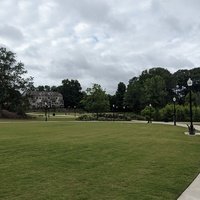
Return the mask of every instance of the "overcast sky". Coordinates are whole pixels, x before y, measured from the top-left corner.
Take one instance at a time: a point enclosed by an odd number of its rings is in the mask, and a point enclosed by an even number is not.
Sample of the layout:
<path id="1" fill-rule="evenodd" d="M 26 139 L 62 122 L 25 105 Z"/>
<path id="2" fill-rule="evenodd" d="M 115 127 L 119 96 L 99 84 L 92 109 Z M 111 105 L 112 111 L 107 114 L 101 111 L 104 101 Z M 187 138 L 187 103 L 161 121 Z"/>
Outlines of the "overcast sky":
<path id="1" fill-rule="evenodd" d="M 94 83 L 98 83 L 109 93 L 115 91 L 119 82 L 122 81 L 127 84 L 129 79 L 140 74 L 145 69 L 158 66 L 166 68 L 172 72 L 182 68 L 192 68 L 200 66 L 200 0 L 0 0 L 0 46 L 6 47 L 17 54 L 17 58 L 23 62 L 29 74 L 34 77 L 35 85 L 60 85 L 63 79 L 78 79 L 84 89 L 91 86 Z"/>

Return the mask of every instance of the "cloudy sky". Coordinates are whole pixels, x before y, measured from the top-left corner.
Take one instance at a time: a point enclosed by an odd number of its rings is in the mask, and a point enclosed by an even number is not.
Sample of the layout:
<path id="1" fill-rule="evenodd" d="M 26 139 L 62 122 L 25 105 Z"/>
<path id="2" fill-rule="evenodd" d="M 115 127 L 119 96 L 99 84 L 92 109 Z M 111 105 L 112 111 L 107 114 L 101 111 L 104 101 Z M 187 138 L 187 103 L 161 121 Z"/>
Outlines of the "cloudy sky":
<path id="1" fill-rule="evenodd" d="M 6 47 L 17 54 L 18 59 L 24 63 L 29 74 L 34 77 L 35 85 L 60 85 L 62 80 L 67 78 L 72 79 L 78 79 L 84 89 L 91 86 L 94 82 L 100 84 L 107 92 L 111 93 L 116 90 L 117 84 L 121 81 L 127 83 L 130 78 L 137 76 L 144 70 L 152 67 L 159 66 L 169 69 L 172 72 L 182 68 L 200 67 L 200 0 L 87 0 L 0 0 L 0 46 Z"/>

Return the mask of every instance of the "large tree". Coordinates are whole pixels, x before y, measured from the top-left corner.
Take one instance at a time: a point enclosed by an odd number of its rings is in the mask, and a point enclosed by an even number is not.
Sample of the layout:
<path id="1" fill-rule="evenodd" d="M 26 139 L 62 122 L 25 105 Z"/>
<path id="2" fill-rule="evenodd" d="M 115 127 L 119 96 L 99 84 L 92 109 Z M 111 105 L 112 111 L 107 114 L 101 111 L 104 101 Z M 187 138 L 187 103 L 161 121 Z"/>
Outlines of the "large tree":
<path id="1" fill-rule="evenodd" d="M 161 76 L 157 75 L 154 76 L 154 77 L 146 79 L 144 83 L 144 93 L 142 97 L 143 99 L 144 97 L 144 102 L 147 104 L 151 103 L 155 108 L 160 108 L 166 105 L 167 95 L 168 94 L 167 92 L 166 85 L 164 80 Z"/>
<path id="2" fill-rule="evenodd" d="M 116 106 L 117 106 L 119 111 L 122 111 L 123 110 L 124 102 L 124 98 L 126 90 L 126 85 L 122 82 L 121 81 L 118 85 L 118 87 L 115 95 L 116 101 Z"/>
<path id="3" fill-rule="evenodd" d="M 178 85 L 178 89 L 176 88 L 174 88 L 174 92 L 176 90 L 178 94 L 179 99 L 179 103 L 183 104 L 185 101 L 185 96 L 187 95 L 188 91 L 187 86 L 187 82 L 190 76 L 193 82 L 192 91 L 196 93 L 200 92 L 200 68 L 193 68 L 195 69 L 186 70 L 188 69 L 180 70 L 179 70 L 173 74 L 173 79 L 175 80 L 177 87 Z"/>
<path id="4" fill-rule="evenodd" d="M 27 99 L 26 99 L 24 94 L 33 87 L 33 83 L 32 82 L 33 78 L 32 77 L 26 78 L 24 76 L 27 72 L 24 67 L 24 64 L 21 62 L 17 62 L 15 53 L 12 52 L 6 49 L 7 48 L 0 47 L 0 109 L 7 109 L 11 111 L 22 111 L 22 107 L 24 106 Z"/>
<path id="5" fill-rule="evenodd" d="M 124 98 L 125 105 L 126 105 L 132 110 L 138 113 L 139 112 L 140 112 L 143 107 L 144 101 L 144 97 L 143 99 L 144 93 L 144 88 L 140 81 L 135 77 L 134 78 L 130 80 L 128 85 L 127 88 L 127 92 L 125 94 L 125 100 Z"/>
<path id="6" fill-rule="evenodd" d="M 125 95 L 125 102 L 129 107 L 130 108 L 136 112 L 139 112 L 144 108 L 150 103 L 157 108 L 164 106 L 167 102 L 171 101 L 173 93 L 172 89 L 174 85 L 171 74 L 169 71 L 163 68 L 152 68 L 148 70 L 144 70 L 140 76 L 139 77 L 135 77 L 130 80 L 128 85 L 127 87 L 127 91 Z"/>
<path id="7" fill-rule="evenodd" d="M 92 88 L 88 88 L 86 91 L 86 95 L 84 97 L 82 101 L 82 105 L 83 104 L 85 109 L 90 112 L 93 112 L 97 114 L 97 120 L 98 118 L 98 114 L 102 112 L 105 112 L 109 110 L 109 101 L 108 96 L 105 92 L 101 87 L 100 85 L 96 84 L 94 84 Z"/>
<path id="8" fill-rule="evenodd" d="M 79 104 L 83 96 L 83 93 L 81 91 L 82 89 L 80 83 L 79 84 L 78 80 L 72 80 L 66 79 L 62 81 L 62 85 L 57 88 L 59 92 L 63 95 L 64 103 L 65 108 L 72 107 L 77 106 L 75 107 L 79 106 Z"/>

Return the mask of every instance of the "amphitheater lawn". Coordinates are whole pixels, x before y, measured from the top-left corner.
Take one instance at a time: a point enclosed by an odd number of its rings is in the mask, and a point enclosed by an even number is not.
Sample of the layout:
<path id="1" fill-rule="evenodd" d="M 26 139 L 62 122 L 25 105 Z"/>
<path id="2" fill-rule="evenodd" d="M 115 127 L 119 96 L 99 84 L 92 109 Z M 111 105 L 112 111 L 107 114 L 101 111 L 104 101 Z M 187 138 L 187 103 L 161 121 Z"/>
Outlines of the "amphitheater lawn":
<path id="1" fill-rule="evenodd" d="M 88 199 L 95 200 L 107 199 L 112 200 L 133 200 L 168 199 L 172 200 L 177 198 L 200 171 L 200 137 L 190 137 L 183 134 L 184 128 L 169 126 L 149 124 L 102 123 L 54 122 L 21 122 L 16 123 L 0 123 L 0 199 L 7 200 L 31 199 L 32 200 L 84 200 Z"/>

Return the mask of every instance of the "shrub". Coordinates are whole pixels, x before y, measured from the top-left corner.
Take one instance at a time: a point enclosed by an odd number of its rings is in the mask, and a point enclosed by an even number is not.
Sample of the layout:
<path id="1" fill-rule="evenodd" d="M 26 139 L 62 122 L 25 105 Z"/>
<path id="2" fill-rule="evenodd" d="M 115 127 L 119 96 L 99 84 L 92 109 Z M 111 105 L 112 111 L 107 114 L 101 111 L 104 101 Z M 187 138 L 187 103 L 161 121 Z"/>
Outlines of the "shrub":
<path id="1" fill-rule="evenodd" d="M 96 117 L 89 115 L 85 115 L 87 114 L 83 115 L 82 115 L 77 118 L 77 120 L 86 121 L 91 121 L 96 120 Z"/>
<path id="2" fill-rule="evenodd" d="M 156 110 L 152 107 L 146 106 L 141 112 L 141 114 L 144 118 L 145 116 L 145 119 L 149 121 L 150 120 L 154 119 L 155 111 Z"/>
<path id="3" fill-rule="evenodd" d="M 96 120 L 101 121 L 130 121 L 131 119 L 131 117 L 123 114 L 116 113 L 112 114 L 114 113 L 102 113 L 98 114 L 98 120 L 96 115 L 81 115 L 81 116 L 77 118 L 77 120 L 86 121 L 92 121 Z"/>
<path id="4" fill-rule="evenodd" d="M 174 110 L 173 105 L 168 104 L 168 106 L 167 104 L 164 108 L 160 109 L 159 113 L 160 115 L 160 120 L 167 122 L 169 121 L 173 121 L 173 117 L 174 113 L 173 108 Z"/>

